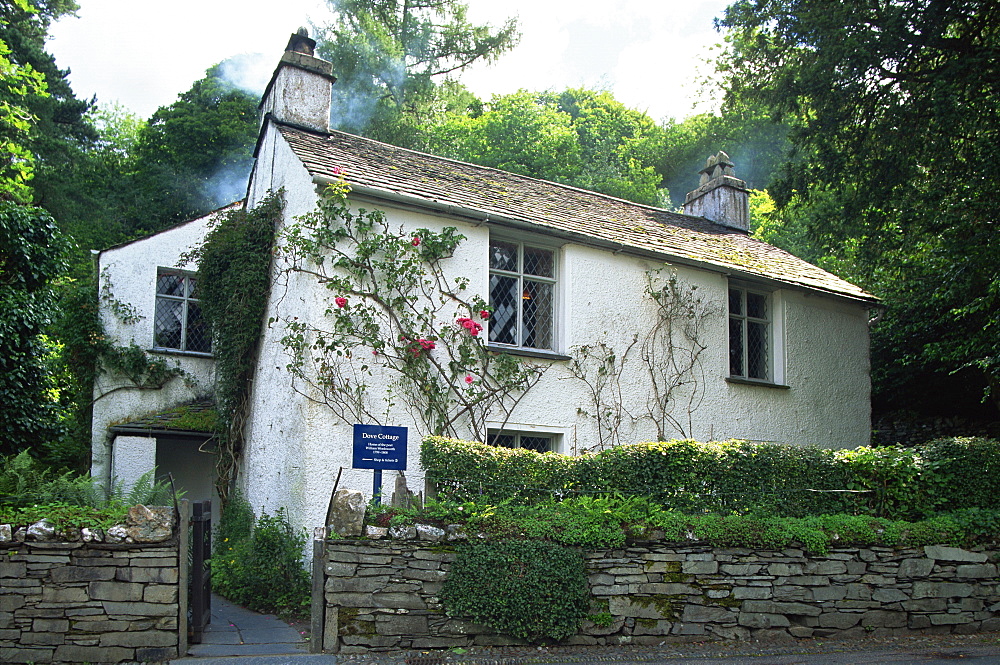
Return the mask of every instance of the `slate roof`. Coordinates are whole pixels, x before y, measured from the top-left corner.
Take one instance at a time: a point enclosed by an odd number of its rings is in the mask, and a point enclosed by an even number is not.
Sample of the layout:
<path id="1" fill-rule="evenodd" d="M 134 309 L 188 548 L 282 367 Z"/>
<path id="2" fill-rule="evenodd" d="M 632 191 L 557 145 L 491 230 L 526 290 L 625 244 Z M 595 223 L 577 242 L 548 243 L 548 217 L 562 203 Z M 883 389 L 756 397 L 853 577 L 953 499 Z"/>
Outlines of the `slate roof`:
<path id="1" fill-rule="evenodd" d="M 409 150 L 341 132 L 318 133 L 271 120 L 313 178 L 335 179 L 340 168 L 346 180 L 359 192 L 394 199 L 414 200 L 434 209 L 474 211 L 484 220 L 511 222 L 550 231 L 585 242 L 589 239 L 605 246 L 662 256 L 664 260 L 702 267 L 737 276 L 756 277 L 875 303 L 877 299 L 850 283 L 780 249 L 700 217 L 689 216 L 551 182 Z"/>
<path id="2" fill-rule="evenodd" d="M 170 434 L 176 436 L 188 436 L 207 437 L 212 435 L 217 416 L 214 399 L 208 398 L 190 402 L 162 411 L 141 416 L 109 427 L 109 431 L 119 434 L 135 434 L 151 436 Z"/>

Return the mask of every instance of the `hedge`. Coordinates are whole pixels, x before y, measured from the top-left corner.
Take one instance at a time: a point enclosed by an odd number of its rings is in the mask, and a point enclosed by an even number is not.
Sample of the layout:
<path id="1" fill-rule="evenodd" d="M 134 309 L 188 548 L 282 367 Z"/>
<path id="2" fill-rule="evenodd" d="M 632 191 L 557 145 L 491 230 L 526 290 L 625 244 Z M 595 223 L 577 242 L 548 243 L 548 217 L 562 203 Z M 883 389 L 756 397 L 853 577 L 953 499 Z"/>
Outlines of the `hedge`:
<path id="1" fill-rule="evenodd" d="M 673 510 L 689 513 L 747 514 L 756 513 L 793 517 L 827 514 L 862 514 L 895 519 L 916 519 L 941 512 L 975 508 L 1000 509 L 1000 442 L 979 438 L 951 438 L 934 441 L 915 449 L 891 447 L 831 450 L 814 447 L 742 441 L 702 443 L 686 440 L 632 444 L 578 457 L 508 448 L 430 436 L 422 443 L 421 464 L 443 500 L 524 503 L 582 495 L 646 496 Z"/>

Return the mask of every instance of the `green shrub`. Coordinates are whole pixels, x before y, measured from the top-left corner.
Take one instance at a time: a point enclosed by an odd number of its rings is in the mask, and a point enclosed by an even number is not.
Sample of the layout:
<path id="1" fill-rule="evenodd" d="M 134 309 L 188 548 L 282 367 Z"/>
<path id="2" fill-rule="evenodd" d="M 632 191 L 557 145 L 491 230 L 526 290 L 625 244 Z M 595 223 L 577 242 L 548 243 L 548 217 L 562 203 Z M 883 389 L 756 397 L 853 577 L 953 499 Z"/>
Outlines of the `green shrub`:
<path id="1" fill-rule="evenodd" d="M 255 520 L 252 509 L 242 497 L 233 497 L 223 510 L 216 530 L 211 567 L 214 590 L 230 600 L 254 611 L 291 615 L 300 615 L 308 611 L 310 596 L 310 576 L 303 566 L 302 557 L 307 535 L 292 528 L 282 508 L 273 516 L 263 514 Z"/>
<path id="2" fill-rule="evenodd" d="M 472 620 L 489 626 L 501 633 L 532 641 L 548 638 L 559 640 L 575 634 L 590 605 L 583 557 L 579 551 L 548 542 L 524 540 L 504 540 L 473 545 L 460 549 L 441 591 L 441 597 L 449 614 L 465 616 Z"/>
<path id="3" fill-rule="evenodd" d="M 814 447 L 740 441 L 704 443 L 687 440 L 631 444 L 577 457 L 519 449 L 509 449 L 429 436 L 421 447 L 421 462 L 443 501 L 528 504 L 587 495 L 644 496 L 671 510 L 684 513 L 761 514 L 794 517 L 839 513 L 874 515 L 891 519 L 919 519 L 940 512 L 978 507 L 990 509 L 1000 508 L 1000 442 L 983 439 L 950 439 L 933 442 L 918 451 L 893 447 L 825 450 Z"/>

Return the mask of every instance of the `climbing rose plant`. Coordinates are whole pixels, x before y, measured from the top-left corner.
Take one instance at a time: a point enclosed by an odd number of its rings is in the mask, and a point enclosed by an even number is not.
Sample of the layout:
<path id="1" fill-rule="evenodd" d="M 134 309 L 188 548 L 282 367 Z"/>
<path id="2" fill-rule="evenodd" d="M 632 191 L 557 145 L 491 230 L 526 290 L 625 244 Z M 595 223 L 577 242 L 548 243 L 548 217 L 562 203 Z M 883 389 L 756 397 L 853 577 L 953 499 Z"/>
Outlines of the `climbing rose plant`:
<path id="1" fill-rule="evenodd" d="M 343 180 L 328 186 L 315 212 L 300 218 L 286 230 L 279 247 L 287 266 L 281 273 L 286 283 L 299 274 L 313 278 L 331 294 L 321 321 L 305 320 L 290 316 L 283 319 L 287 332 L 281 341 L 292 358 L 288 366 L 296 390 L 328 405 L 342 422 L 388 423 L 394 405 L 404 405 L 431 435 L 472 436 L 485 441 L 487 421 L 504 423 L 522 396 L 536 383 L 550 363 L 489 351 L 481 334 L 491 309 L 481 296 L 470 293 L 467 277 L 449 277 L 444 267 L 465 238 L 452 226 L 440 230 L 391 228 L 382 210 L 352 209 L 348 202 L 349 185 Z M 381 401 L 371 395 L 383 376 L 391 377 Z"/>

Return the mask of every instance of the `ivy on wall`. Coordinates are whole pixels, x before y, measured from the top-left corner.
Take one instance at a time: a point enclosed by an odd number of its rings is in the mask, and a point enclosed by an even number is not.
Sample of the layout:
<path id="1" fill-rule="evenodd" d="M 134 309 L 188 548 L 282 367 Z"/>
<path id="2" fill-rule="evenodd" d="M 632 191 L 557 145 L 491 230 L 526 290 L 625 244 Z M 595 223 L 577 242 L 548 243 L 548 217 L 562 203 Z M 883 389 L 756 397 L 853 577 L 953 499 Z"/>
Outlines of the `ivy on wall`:
<path id="1" fill-rule="evenodd" d="M 268 298 L 271 290 L 271 264 L 275 233 L 283 208 L 281 192 L 271 194 L 250 210 L 239 208 L 223 212 L 215 218 L 203 244 L 181 261 L 195 260 L 198 265 L 198 283 L 203 314 L 213 330 L 213 352 L 216 362 L 216 400 L 219 417 L 218 431 L 217 490 L 223 502 L 227 501 L 243 447 L 243 436 Z"/>
<path id="2" fill-rule="evenodd" d="M 91 435 L 92 409 L 94 403 L 116 392 L 128 390 L 159 390 L 174 378 L 185 378 L 186 374 L 176 363 L 171 364 L 166 358 L 150 354 L 133 342 L 127 345 L 117 344 L 109 337 L 100 316 L 102 306 L 124 324 L 137 323 L 142 318 L 131 305 L 121 302 L 114 297 L 114 286 L 106 274 L 96 275 L 66 285 L 61 295 L 60 316 L 55 325 L 56 334 L 62 343 L 62 358 L 67 370 L 65 380 L 68 401 L 74 405 L 68 424 L 68 435 L 58 443 L 64 459 L 78 459 L 81 466 L 86 464 Z M 105 375 L 114 378 L 113 387 L 95 394 L 98 378 Z"/>

